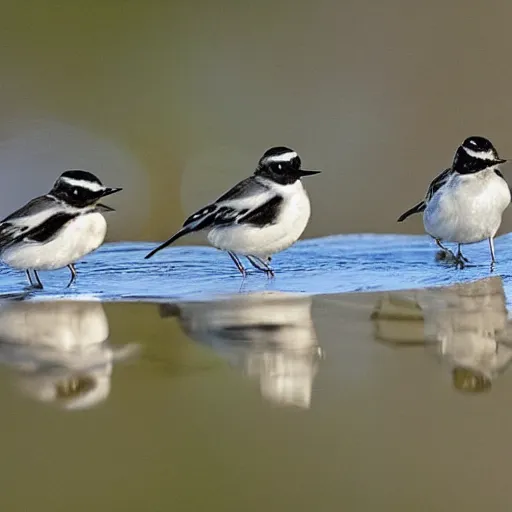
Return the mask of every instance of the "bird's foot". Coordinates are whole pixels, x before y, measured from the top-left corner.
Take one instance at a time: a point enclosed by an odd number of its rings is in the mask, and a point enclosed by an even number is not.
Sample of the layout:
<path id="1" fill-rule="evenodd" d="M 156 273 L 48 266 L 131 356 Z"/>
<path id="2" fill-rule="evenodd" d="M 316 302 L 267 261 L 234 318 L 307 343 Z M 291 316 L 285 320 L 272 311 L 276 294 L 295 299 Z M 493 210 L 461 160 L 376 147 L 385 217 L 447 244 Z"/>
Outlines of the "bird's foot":
<path id="1" fill-rule="evenodd" d="M 468 263 L 469 263 L 469 259 L 465 257 L 464 256 L 460 250 L 460 247 L 456 255 L 456 268 L 458 267 L 461 269 L 465 268 L 465 264 Z"/>
<path id="2" fill-rule="evenodd" d="M 270 279 L 275 277 L 275 271 L 274 273 L 273 269 L 269 268 L 270 269 L 265 270 L 265 272 L 268 278 L 270 278 Z"/>
<path id="3" fill-rule="evenodd" d="M 466 265 L 464 261 L 462 259 L 458 259 L 455 265 L 456 269 L 460 269 L 460 270 L 464 269 Z"/>

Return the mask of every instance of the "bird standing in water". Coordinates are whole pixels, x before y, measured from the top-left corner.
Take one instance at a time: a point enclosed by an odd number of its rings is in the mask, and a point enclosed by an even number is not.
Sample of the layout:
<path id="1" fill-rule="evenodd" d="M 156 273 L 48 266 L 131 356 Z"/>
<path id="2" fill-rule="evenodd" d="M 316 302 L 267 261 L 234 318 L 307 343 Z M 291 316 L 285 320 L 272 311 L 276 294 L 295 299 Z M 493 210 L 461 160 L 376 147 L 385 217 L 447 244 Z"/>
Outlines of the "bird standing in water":
<path id="1" fill-rule="evenodd" d="M 310 201 L 300 178 L 321 172 L 301 169 L 301 159 L 294 150 L 286 147 L 274 147 L 264 152 L 253 175 L 240 182 L 216 200 L 191 215 L 176 234 L 150 252 L 145 258 L 149 258 L 178 239 L 190 233 L 204 230 L 208 230 L 207 238 L 214 247 L 227 252 L 241 273 L 245 276 L 246 271 L 238 256 L 245 256 L 252 266 L 270 276 L 275 275 L 269 264 L 272 255 L 289 247 L 298 240 L 306 227 L 310 217 Z"/>
<path id="2" fill-rule="evenodd" d="M 451 167 L 445 170 L 434 179 L 428 189 L 425 199 L 397 218 L 400 223 L 412 214 L 423 212 L 423 221 L 426 232 L 434 238 L 439 247 L 453 256 L 458 267 L 463 268 L 468 260 L 462 255 L 461 244 L 471 244 L 488 239 L 489 244 L 492 270 L 495 263 L 494 238 L 501 224 L 503 212 L 511 202 L 511 191 L 498 166 L 508 161 L 499 157 L 497 151 L 488 139 L 478 136 L 473 136 L 466 139 L 457 150 Z M 458 247 L 456 255 L 445 247 L 442 242 L 456 243 Z"/>

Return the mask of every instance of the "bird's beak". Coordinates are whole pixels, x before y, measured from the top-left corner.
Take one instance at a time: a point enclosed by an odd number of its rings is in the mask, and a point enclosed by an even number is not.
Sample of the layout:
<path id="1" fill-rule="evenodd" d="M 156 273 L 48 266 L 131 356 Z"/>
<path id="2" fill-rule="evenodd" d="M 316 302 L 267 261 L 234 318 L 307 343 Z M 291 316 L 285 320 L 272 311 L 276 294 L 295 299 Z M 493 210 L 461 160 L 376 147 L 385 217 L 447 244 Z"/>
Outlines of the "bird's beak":
<path id="1" fill-rule="evenodd" d="M 495 164 L 504 164 L 510 161 L 509 159 L 497 159 L 495 162 Z"/>
<path id="2" fill-rule="evenodd" d="M 111 212 L 115 212 L 116 211 L 115 209 L 101 203 L 96 203 L 95 207 L 95 211 L 101 213 Z"/>
<path id="3" fill-rule="evenodd" d="M 308 170 L 300 169 L 298 172 L 299 176 L 308 176 L 317 174 L 323 172 L 319 170 Z"/>
<path id="4" fill-rule="evenodd" d="M 106 188 L 101 192 L 101 196 L 99 197 L 103 197 L 111 195 L 118 192 L 122 190 L 122 188 Z"/>

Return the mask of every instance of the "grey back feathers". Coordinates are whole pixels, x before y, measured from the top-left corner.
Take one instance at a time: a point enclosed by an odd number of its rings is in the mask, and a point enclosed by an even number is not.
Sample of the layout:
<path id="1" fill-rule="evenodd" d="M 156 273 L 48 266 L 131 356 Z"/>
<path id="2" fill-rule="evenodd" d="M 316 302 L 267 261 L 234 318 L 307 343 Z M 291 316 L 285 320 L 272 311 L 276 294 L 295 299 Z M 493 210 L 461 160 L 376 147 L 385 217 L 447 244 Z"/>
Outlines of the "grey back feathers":
<path id="1" fill-rule="evenodd" d="M 58 211 L 60 203 L 56 197 L 45 195 L 47 196 L 41 196 L 33 199 L 25 205 L 20 208 L 6 217 L 1 222 L 3 223 L 9 221 L 15 221 L 21 218 L 32 217 L 42 214 L 47 214 L 48 212 L 53 210 Z"/>
<path id="2" fill-rule="evenodd" d="M 263 176 L 256 174 L 240 182 L 220 197 L 213 203 L 203 208 L 187 218 L 183 225 L 194 231 L 208 227 L 230 224 L 252 224 L 261 227 L 267 224 L 271 224 L 277 216 L 276 206 L 283 200 L 277 190 L 273 189 L 272 182 Z M 273 216 L 268 211 L 265 216 L 266 222 L 263 222 L 263 216 L 258 213 L 266 209 L 268 205 L 272 205 Z"/>

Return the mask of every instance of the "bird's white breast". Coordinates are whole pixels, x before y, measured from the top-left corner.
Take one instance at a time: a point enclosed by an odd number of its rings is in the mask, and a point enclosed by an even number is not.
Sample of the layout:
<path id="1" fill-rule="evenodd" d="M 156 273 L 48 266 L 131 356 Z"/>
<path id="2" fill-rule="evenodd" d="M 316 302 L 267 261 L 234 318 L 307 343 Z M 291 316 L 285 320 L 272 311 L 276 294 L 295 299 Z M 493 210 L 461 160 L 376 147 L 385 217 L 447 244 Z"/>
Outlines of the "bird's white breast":
<path id="1" fill-rule="evenodd" d="M 215 227 L 208 234 L 208 239 L 213 246 L 223 250 L 231 251 L 243 255 L 252 255 L 264 257 L 286 249 L 298 240 L 306 227 L 310 217 L 310 203 L 306 192 L 301 182 L 298 179 L 295 183 L 288 185 L 276 185 L 275 189 L 283 198 L 278 217 L 274 223 L 263 227 L 259 227 L 246 224 Z"/>
<path id="2" fill-rule="evenodd" d="M 504 210 L 510 204 L 511 196 L 508 184 L 491 169 L 479 173 L 467 175 L 453 174 L 448 183 L 439 190 L 428 203 L 424 216 L 424 222 L 425 230 L 432 236 L 443 241 L 461 243 L 475 243 L 494 236 L 499 228 Z"/>
<path id="3" fill-rule="evenodd" d="M 62 268 L 74 262 L 98 248 L 103 243 L 107 230 L 107 222 L 101 213 L 90 213 L 76 217 L 64 226 L 55 238 L 45 243 L 30 241 L 23 241 L 7 248 L 1 255 L 2 261 L 13 268 L 24 269 L 47 270 Z"/>

